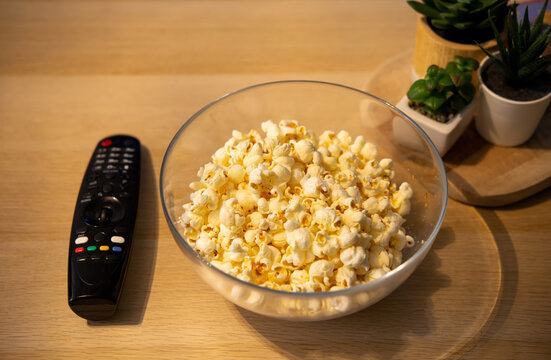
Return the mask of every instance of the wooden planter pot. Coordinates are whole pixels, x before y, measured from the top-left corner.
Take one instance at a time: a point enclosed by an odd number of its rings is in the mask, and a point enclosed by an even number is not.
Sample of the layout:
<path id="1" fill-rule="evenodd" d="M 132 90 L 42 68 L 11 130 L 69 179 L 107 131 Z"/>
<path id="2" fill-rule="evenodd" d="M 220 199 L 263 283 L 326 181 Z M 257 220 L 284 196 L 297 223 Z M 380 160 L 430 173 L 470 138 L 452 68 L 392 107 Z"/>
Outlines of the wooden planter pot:
<path id="1" fill-rule="evenodd" d="M 432 30 L 424 16 L 418 16 L 413 62 L 413 69 L 412 78 L 422 78 L 430 65 L 435 64 L 444 68 L 448 62 L 452 61 L 456 55 L 473 58 L 480 62 L 486 56 L 477 45 L 473 45 L 457 43 L 446 40 L 438 35 Z M 497 47 L 496 41 L 493 40 L 480 44 L 489 51 L 494 51 Z M 476 76 L 473 76 L 473 80 L 476 81 Z"/>

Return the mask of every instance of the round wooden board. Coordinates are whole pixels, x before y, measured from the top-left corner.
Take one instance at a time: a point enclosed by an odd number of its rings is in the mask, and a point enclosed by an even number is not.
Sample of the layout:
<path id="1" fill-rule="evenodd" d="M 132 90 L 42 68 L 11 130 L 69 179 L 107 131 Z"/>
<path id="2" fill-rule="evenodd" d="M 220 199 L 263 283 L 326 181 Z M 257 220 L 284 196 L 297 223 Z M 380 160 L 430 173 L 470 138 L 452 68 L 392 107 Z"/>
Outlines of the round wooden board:
<path id="1" fill-rule="evenodd" d="M 479 136 L 474 126 L 474 120 L 466 131 L 443 158 L 447 172 L 449 187 L 449 197 L 468 204 L 482 206 L 501 206 L 521 200 L 542 190 L 551 185 L 551 106 L 545 113 L 535 134 L 527 143 L 517 147 L 503 147 L 491 145 Z M 412 82 L 412 51 L 407 51 L 389 60 L 376 70 L 366 83 L 364 90 L 395 105 L 407 91 Z"/>
<path id="2" fill-rule="evenodd" d="M 357 355 L 361 358 L 400 358 L 459 359 L 478 348 L 483 348 L 488 335 L 501 325 L 495 320 L 509 309 L 503 301 L 503 296 L 512 290 L 510 280 L 508 262 L 513 261 L 503 253 L 510 244 L 497 242 L 492 233 L 497 230 L 488 227 L 485 214 L 472 207 L 450 200 L 445 220 L 434 244 L 424 261 L 408 280 L 390 295 L 367 309 L 339 319 L 319 322 L 292 322 L 270 319 L 241 309 L 228 303 L 242 320 L 261 335 L 264 340 L 275 350 L 290 358 L 308 359 L 323 356 L 329 358 L 343 358 L 343 353 Z M 385 339 L 391 339 L 393 346 L 384 345 Z"/>

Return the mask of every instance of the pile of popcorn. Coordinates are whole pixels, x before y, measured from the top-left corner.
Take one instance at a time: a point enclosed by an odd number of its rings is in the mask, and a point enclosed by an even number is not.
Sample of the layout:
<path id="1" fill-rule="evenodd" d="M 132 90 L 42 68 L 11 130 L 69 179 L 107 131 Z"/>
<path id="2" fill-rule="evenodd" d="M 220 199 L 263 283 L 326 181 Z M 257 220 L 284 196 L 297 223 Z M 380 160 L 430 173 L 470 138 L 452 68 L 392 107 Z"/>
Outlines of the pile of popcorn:
<path id="1" fill-rule="evenodd" d="M 353 139 L 347 131 L 334 132 L 326 130 L 318 139 L 313 132 L 293 120 L 283 120 L 277 124 L 271 121 L 262 122 L 261 128 L 267 135 L 263 138 L 255 129 L 246 134 L 234 130 L 230 139 L 212 157 L 212 161 L 199 170 L 200 181 L 191 183 L 191 202 L 184 205 L 180 223 L 187 241 L 194 250 L 217 268 L 242 280 L 277 290 L 300 292 L 316 292 L 343 289 L 379 278 L 402 263 L 402 248 L 414 245 L 414 239 L 406 233 L 403 227 L 413 193 L 409 184 L 405 182 L 398 187 L 392 180 L 395 174 L 392 160 L 387 158 L 377 161 L 378 149 L 361 136 Z"/>

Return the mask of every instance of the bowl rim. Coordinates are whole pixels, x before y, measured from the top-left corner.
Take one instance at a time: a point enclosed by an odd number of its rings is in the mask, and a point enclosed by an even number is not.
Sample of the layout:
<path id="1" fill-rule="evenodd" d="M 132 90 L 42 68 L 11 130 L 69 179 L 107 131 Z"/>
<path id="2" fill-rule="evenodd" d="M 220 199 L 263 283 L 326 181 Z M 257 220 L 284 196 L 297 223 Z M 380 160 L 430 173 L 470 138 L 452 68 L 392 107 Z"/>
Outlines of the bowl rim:
<path id="1" fill-rule="evenodd" d="M 435 146 L 426 132 L 407 115 L 395 106 L 376 96 L 361 90 L 345 85 L 330 82 L 314 80 L 278 80 L 251 85 L 228 93 L 208 103 L 190 117 L 180 128 L 171 140 L 163 157 L 159 179 L 159 188 L 163 212 L 172 234 L 176 234 L 179 242 L 204 265 L 225 277 L 255 291 L 271 293 L 278 296 L 284 296 L 300 298 L 321 298 L 343 296 L 366 292 L 370 289 L 378 286 L 381 282 L 398 276 L 398 274 L 404 272 L 408 265 L 425 256 L 432 246 L 443 222 L 447 208 L 448 192 L 447 176 L 443 162 Z M 165 203 L 163 181 L 168 157 L 171 153 L 176 142 L 187 127 L 206 110 L 228 98 L 259 87 L 286 84 L 290 83 L 329 86 L 353 91 L 368 97 L 387 106 L 399 114 L 421 133 L 433 155 L 443 188 L 439 217 L 434 229 L 421 246 L 411 257 L 394 269 L 379 278 L 366 283 L 339 290 L 319 292 L 292 292 L 268 288 L 249 282 L 240 279 L 227 273 L 216 267 L 192 249 L 188 243 L 183 237 L 177 227 L 172 221 Z"/>

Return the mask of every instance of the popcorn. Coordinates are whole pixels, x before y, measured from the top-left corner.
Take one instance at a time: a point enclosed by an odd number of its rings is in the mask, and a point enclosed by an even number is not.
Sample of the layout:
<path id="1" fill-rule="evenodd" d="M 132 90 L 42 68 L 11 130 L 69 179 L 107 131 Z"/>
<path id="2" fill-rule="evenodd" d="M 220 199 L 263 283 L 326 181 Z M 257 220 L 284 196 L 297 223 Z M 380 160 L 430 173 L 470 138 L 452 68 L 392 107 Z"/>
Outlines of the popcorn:
<path id="1" fill-rule="evenodd" d="M 331 236 L 325 231 L 319 231 L 315 236 L 314 241 L 312 245 L 312 250 L 314 254 L 319 258 L 321 258 L 327 255 L 328 256 L 335 255 L 339 248 L 339 244 L 337 238 Z"/>
<path id="2" fill-rule="evenodd" d="M 352 246 L 343 250 L 340 255 L 340 258 L 343 264 L 347 266 L 352 268 L 356 268 L 362 264 L 366 258 L 366 253 L 364 248 L 360 246 Z"/>
<path id="3" fill-rule="evenodd" d="M 304 182 L 303 186 L 304 192 L 303 192 L 305 196 L 316 197 L 320 197 L 324 193 L 328 193 L 329 189 L 326 183 L 318 177 L 309 177 Z"/>
<path id="4" fill-rule="evenodd" d="M 239 184 L 243 182 L 244 180 L 245 170 L 243 166 L 238 164 L 230 166 L 227 171 L 228 176 L 229 177 L 227 178 L 235 184 Z"/>
<path id="5" fill-rule="evenodd" d="M 299 160 L 306 164 L 310 163 L 312 161 L 314 153 L 316 150 L 314 146 L 311 141 L 305 140 L 300 140 L 300 141 L 296 143 L 295 148 L 296 155 L 298 159 Z"/>
<path id="6" fill-rule="evenodd" d="M 326 260 L 317 260 L 310 265 L 309 272 L 310 279 L 322 279 L 328 278 L 332 276 L 334 267 L 332 263 Z"/>
<path id="7" fill-rule="evenodd" d="M 307 250 L 311 245 L 311 238 L 310 231 L 305 228 L 299 228 L 287 233 L 287 242 L 292 249 L 299 250 Z"/>
<path id="8" fill-rule="evenodd" d="M 216 246 L 215 241 L 212 239 L 206 234 L 202 234 L 199 238 L 195 244 L 195 250 L 199 252 L 202 256 L 207 257 L 215 250 Z"/>
<path id="9" fill-rule="evenodd" d="M 248 253 L 248 249 L 243 243 L 243 239 L 239 238 L 235 238 L 231 243 L 228 250 L 230 255 L 229 256 L 230 260 L 235 262 L 242 261 L 247 253 Z"/>
<path id="10" fill-rule="evenodd" d="M 358 243 L 359 237 L 357 233 L 353 232 L 342 232 L 338 239 L 339 244 L 341 248 L 348 248 Z"/>
<path id="11" fill-rule="evenodd" d="M 356 283 L 357 279 L 356 272 L 351 268 L 347 266 L 342 266 L 337 270 L 336 279 L 337 286 L 341 287 L 342 288 L 346 288 L 352 286 Z"/>
<path id="12" fill-rule="evenodd" d="M 278 123 L 267 121 L 260 124 L 266 138 L 253 129 L 247 133 L 234 130 L 230 139 L 212 155 L 210 162 L 198 170 L 199 181 L 191 182 L 190 202 L 184 205 L 180 220 L 184 235 L 192 248 L 214 266 L 239 279 L 272 289 L 303 292 L 336 291 L 377 279 L 402 264 L 402 249 L 415 245 L 415 241 L 404 229 L 405 216 L 409 213 L 413 191 L 408 183 L 397 184 L 392 181 L 395 175 L 393 160 L 388 158 L 377 160 L 378 148 L 361 136 L 354 138 L 346 131 L 324 131 L 318 139 L 313 132 L 293 120 L 283 120 Z"/>

